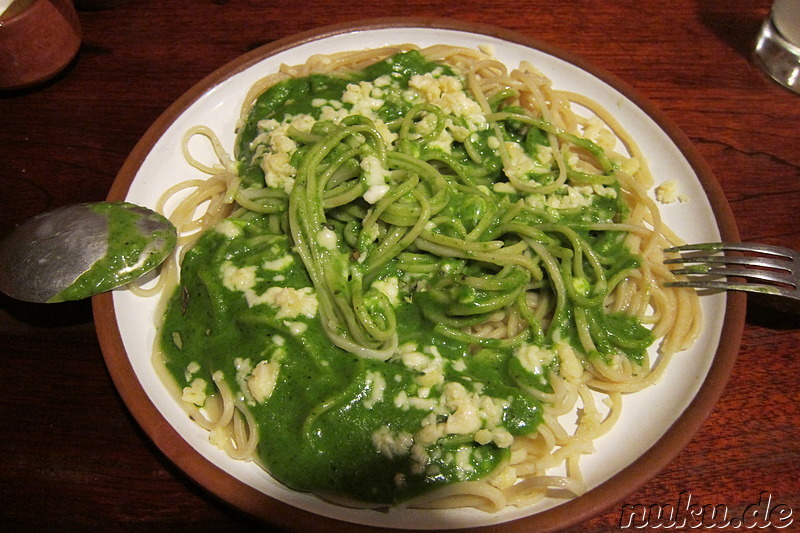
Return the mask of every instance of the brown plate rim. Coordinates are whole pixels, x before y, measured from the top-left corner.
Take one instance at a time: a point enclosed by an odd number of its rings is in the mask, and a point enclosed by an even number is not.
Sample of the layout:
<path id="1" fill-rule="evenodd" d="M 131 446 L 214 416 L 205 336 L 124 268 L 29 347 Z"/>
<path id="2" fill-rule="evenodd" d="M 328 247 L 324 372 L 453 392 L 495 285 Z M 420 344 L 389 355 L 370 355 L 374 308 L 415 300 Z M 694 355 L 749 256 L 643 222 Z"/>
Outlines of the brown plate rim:
<path id="1" fill-rule="evenodd" d="M 623 94 L 649 115 L 676 145 L 694 170 L 709 200 L 723 240 L 739 242 L 739 234 L 733 215 L 722 189 L 708 166 L 686 135 L 651 102 L 618 77 L 552 45 L 511 30 L 480 23 L 438 18 L 396 17 L 360 21 L 326 26 L 284 38 L 258 48 L 228 63 L 199 82 L 166 109 L 141 138 L 121 168 L 108 194 L 109 201 L 123 200 L 139 169 L 153 146 L 174 120 L 204 94 L 219 83 L 265 58 L 305 43 L 347 33 L 392 28 L 430 28 L 461 31 L 491 36 L 538 50 L 567 61 L 602 80 Z M 162 453 L 199 485 L 226 503 L 254 517 L 291 531 L 305 531 L 322 527 L 331 532 L 376 531 L 370 526 L 345 522 L 300 509 L 279 501 L 230 476 L 195 451 L 163 417 L 142 388 L 129 361 L 119 330 L 111 292 L 93 297 L 93 308 L 98 338 L 106 365 L 120 395 L 137 422 Z M 652 478 L 678 455 L 698 431 L 716 404 L 728 380 L 737 356 L 744 326 L 746 298 L 742 293 L 728 293 L 726 302 L 725 315 L 719 344 L 706 378 L 694 398 L 679 418 L 651 448 L 616 475 L 580 497 L 533 515 L 497 525 L 463 529 L 458 531 L 555 531 L 581 523 L 618 504 Z"/>

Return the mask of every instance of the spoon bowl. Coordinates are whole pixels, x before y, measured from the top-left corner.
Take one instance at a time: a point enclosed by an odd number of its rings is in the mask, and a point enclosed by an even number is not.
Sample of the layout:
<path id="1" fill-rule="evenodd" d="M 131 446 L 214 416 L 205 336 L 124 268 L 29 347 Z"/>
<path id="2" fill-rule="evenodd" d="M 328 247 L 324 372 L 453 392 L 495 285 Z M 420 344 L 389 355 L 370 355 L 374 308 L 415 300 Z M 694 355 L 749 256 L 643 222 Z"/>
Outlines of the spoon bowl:
<path id="1" fill-rule="evenodd" d="M 16 299 L 32 302 L 47 303 L 81 299 L 116 288 L 142 276 L 162 263 L 175 247 L 177 238 L 174 226 L 164 217 L 147 208 L 124 202 L 100 202 L 70 205 L 40 214 L 23 222 L 0 242 L 0 291 Z"/>

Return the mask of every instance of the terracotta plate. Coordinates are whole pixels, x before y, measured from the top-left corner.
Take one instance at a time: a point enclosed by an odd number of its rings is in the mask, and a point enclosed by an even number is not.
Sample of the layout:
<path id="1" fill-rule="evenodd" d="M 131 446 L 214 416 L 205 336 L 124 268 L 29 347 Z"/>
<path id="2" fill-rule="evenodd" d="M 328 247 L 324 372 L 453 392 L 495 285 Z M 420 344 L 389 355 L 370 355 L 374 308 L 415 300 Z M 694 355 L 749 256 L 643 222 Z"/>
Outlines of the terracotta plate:
<path id="1" fill-rule="evenodd" d="M 98 333 L 108 367 L 121 396 L 137 420 L 161 451 L 198 483 L 238 509 L 288 529 L 304 531 L 312 527 L 351 532 L 376 527 L 419 529 L 472 528 L 499 524 L 493 531 L 551 531 L 581 522 L 620 502 L 667 464 L 690 440 L 718 399 L 736 357 L 744 321 L 744 308 L 742 295 L 703 296 L 704 330 L 694 347 L 675 356 L 659 384 L 626 399 L 621 418 L 611 433 L 596 441 L 596 452 L 580 462 L 590 491 L 576 500 L 547 500 L 535 506 L 489 514 L 470 509 L 441 511 L 395 510 L 386 513 L 340 507 L 283 487 L 253 463 L 232 460 L 208 442 L 207 433 L 189 420 L 156 375 L 150 360 L 156 324 L 155 299 L 139 298 L 124 290 L 95 297 L 94 307 Z M 437 20 L 395 19 L 329 27 L 275 42 L 245 55 L 209 75 L 166 110 L 137 145 L 116 178 L 109 195 L 111 201 L 125 199 L 151 208 L 166 188 L 187 178 L 202 177 L 183 160 L 180 141 L 187 128 L 201 123 L 214 129 L 227 149 L 232 152 L 235 125 L 243 97 L 254 81 L 277 70 L 281 63 L 300 64 L 313 54 L 405 43 L 473 46 L 492 45 L 496 57 L 512 68 L 527 59 L 552 80 L 555 87 L 585 94 L 607 107 L 640 144 L 658 183 L 674 178 L 690 201 L 662 206 L 662 214 L 670 226 L 687 241 L 739 240 L 735 224 L 719 185 L 686 137 L 660 112 L 619 79 L 550 46 L 521 35 L 493 27 Z M 209 148 L 200 144 L 191 149 L 202 161 L 213 162 Z"/>

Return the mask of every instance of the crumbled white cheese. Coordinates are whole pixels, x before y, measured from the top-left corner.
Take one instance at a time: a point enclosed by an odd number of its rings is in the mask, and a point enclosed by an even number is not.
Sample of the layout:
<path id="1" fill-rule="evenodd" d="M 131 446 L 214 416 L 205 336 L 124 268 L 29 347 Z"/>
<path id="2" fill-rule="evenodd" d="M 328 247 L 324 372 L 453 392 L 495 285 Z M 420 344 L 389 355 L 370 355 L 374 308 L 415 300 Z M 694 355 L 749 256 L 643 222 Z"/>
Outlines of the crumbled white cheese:
<path id="1" fill-rule="evenodd" d="M 369 391 L 369 396 L 363 403 L 367 409 L 372 409 L 375 404 L 380 402 L 383 400 L 386 387 L 386 380 L 380 372 L 372 371 L 367 371 L 366 376 L 366 387 Z"/>
<path id="2" fill-rule="evenodd" d="M 493 476 L 488 480 L 491 485 L 501 490 L 507 489 L 516 483 L 517 479 L 517 475 L 516 468 L 510 465 L 506 465 L 503 469 Z"/>
<path id="3" fill-rule="evenodd" d="M 448 406 L 455 410 L 448 416 L 446 424 L 446 430 L 448 434 L 464 434 L 473 433 L 479 430 L 483 424 L 479 412 L 479 406 L 475 400 L 461 384 L 456 382 L 449 382 L 445 387 L 446 402 Z"/>
<path id="4" fill-rule="evenodd" d="M 446 433 L 451 434 L 465 434 L 474 433 L 483 427 L 493 430 L 497 428 L 502 424 L 503 410 L 508 405 L 507 401 L 468 391 L 462 384 L 455 382 L 450 382 L 445 385 L 444 396 L 447 407 L 453 411 L 448 417 L 446 423 Z"/>
<path id="5" fill-rule="evenodd" d="M 495 52 L 495 46 L 492 44 L 487 43 L 483 43 L 483 44 L 478 45 L 478 49 L 485 54 L 489 56 L 494 56 Z"/>
<path id="6" fill-rule="evenodd" d="M 306 114 L 298 114 L 288 119 L 289 125 L 295 129 L 301 132 L 308 133 L 312 128 L 316 122 L 313 116 Z"/>
<path id="7" fill-rule="evenodd" d="M 223 284 L 228 290 L 247 293 L 252 291 L 258 280 L 256 276 L 256 266 L 237 267 L 230 261 L 225 261 L 220 268 L 220 272 Z"/>
<path id="8" fill-rule="evenodd" d="M 435 113 L 427 112 L 423 112 L 418 120 L 414 124 L 414 132 L 410 134 L 410 138 L 415 139 L 432 134 L 437 125 L 438 117 Z"/>
<path id="9" fill-rule="evenodd" d="M 202 406 L 206 400 L 206 388 L 207 382 L 201 378 L 195 378 L 190 384 L 189 386 L 185 387 L 182 392 L 182 399 L 184 402 L 191 403 L 198 406 Z"/>
<path id="10" fill-rule="evenodd" d="M 210 430 L 208 438 L 210 443 L 215 446 L 225 451 L 226 446 L 230 445 L 230 438 L 228 434 L 223 426 L 217 426 Z"/>
<path id="11" fill-rule="evenodd" d="M 431 387 L 444 383 L 444 360 L 436 347 L 432 346 L 425 347 L 422 351 L 417 351 L 417 346 L 413 343 L 406 343 L 398 348 L 396 356 L 402 363 L 406 367 L 420 374 L 415 378 L 415 382 L 422 387 Z M 414 402 L 414 396 L 408 400 Z"/>
<path id="12" fill-rule="evenodd" d="M 274 152 L 280 152 L 288 154 L 294 152 L 297 148 L 297 143 L 287 135 L 289 124 L 283 124 L 274 130 L 273 130 L 269 138 L 269 143 Z"/>
<path id="13" fill-rule="evenodd" d="M 473 452 L 472 448 L 468 446 L 461 446 L 456 452 L 454 461 L 458 470 L 458 475 L 466 477 L 467 474 L 473 472 L 475 469 L 471 461 Z"/>
<path id="14" fill-rule="evenodd" d="M 228 219 L 224 219 L 215 225 L 214 228 L 216 231 L 224 235 L 229 238 L 234 238 L 239 235 L 241 231 L 239 227 L 230 220 Z"/>
<path id="15" fill-rule="evenodd" d="M 320 109 L 320 120 L 333 122 L 338 124 L 341 120 L 345 118 L 350 114 L 348 110 L 341 107 L 341 102 L 338 107 L 331 104 L 335 102 L 331 101 L 328 105 L 323 105 Z"/>
<path id="16" fill-rule="evenodd" d="M 376 241 L 380 237 L 381 231 L 381 227 L 377 224 L 373 224 L 368 228 L 362 229 L 362 239 L 365 239 L 365 243 L 369 244 Z M 367 213 L 371 213 L 371 209 L 370 211 Z"/>
<path id="17" fill-rule="evenodd" d="M 475 126 L 487 123 L 479 104 L 464 92 L 461 80 L 454 76 L 441 76 L 437 77 L 432 72 L 421 75 L 413 75 L 409 81 L 409 87 L 417 90 L 429 102 L 441 108 L 444 113 L 465 118 L 467 122 Z"/>
<path id="18" fill-rule="evenodd" d="M 302 315 L 311 318 L 316 315 L 318 302 L 312 288 L 308 287 L 298 289 L 283 287 L 270 287 L 262 294 L 258 294 L 255 290 L 256 284 L 261 280 L 256 275 L 256 266 L 237 267 L 230 261 L 225 261 L 220 268 L 220 273 L 223 284 L 229 290 L 243 293 L 247 301 L 249 307 L 262 304 L 267 304 L 279 308 L 276 315 L 276 319 L 293 318 Z"/>
<path id="19" fill-rule="evenodd" d="M 384 105 L 384 101 L 379 97 L 383 95 L 383 90 L 375 86 L 374 84 L 367 81 L 360 81 L 362 82 L 348 84 L 345 91 L 342 96 L 342 102 L 352 105 L 351 113 L 358 114 L 369 115 L 378 110 Z"/>
<path id="20" fill-rule="evenodd" d="M 655 196 L 658 201 L 663 204 L 668 204 L 678 202 L 684 202 L 688 201 L 688 197 L 684 194 L 680 192 L 679 186 L 677 180 L 668 180 L 655 189 Z"/>
<path id="21" fill-rule="evenodd" d="M 327 110 L 323 106 L 321 118 L 327 120 L 339 121 L 344 117 L 351 114 L 358 114 L 370 119 L 386 144 L 391 145 L 397 138 L 397 134 L 390 131 L 388 127 L 380 118 L 377 112 L 386 103 L 383 99 L 385 86 L 390 85 L 381 79 L 381 85 L 365 81 L 355 84 L 349 84 L 342 96 L 342 102 L 352 105 L 350 111 L 342 109 L 343 114 L 335 109 Z"/>
<path id="22" fill-rule="evenodd" d="M 262 360 L 255 367 L 247 380 L 247 387 L 254 400 L 258 403 L 262 403 L 270 398 L 277 383 L 280 366 L 279 361 L 270 361 Z"/>
<path id="23" fill-rule="evenodd" d="M 412 463 L 411 468 L 411 472 L 418 475 L 424 473 L 429 462 L 430 458 L 424 446 L 420 444 L 415 444 L 411 447 L 410 452 Z"/>
<path id="24" fill-rule="evenodd" d="M 238 357 L 234 359 L 234 365 L 236 369 L 236 381 L 242 383 L 252 371 L 253 369 L 251 360 L 248 358 L 242 358 Z"/>
<path id="25" fill-rule="evenodd" d="M 363 171 L 363 178 L 369 186 L 368 190 L 364 193 L 363 197 L 368 203 L 373 204 L 383 198 L 390 188 L 386 183 L 387 170 L 383 166 L 378 158 L 372 154 L 363 158 L 360 164 Z"/>
<path id="26" fill-rule="evenodd" d="M 288 328 L 290 333 L 295 336 L 301 335 L 303 333 L 307 330 L 308 326 L 305 322 L 295 321 L 284 321 L 283 324 Z"/>
<path id="27" fill-rule="evenodd" d="M 496 193 L 501 194 L 514 194 L 520 191 L 510 183 L 506 182 L 498 182 L 493 184 L 492 190 Z"/>
<path id="28" fill-rule="evenodd" d="M 492 434 L 493 440 L 495 444 L 500 448 L 506 448 L 510 447 L 513 442 L 514 438 L 512 434 L 503 427 L 498 426 L 493 429 Z"/>
<path id="29" fill-rule="evenodd" d="M 265 175 L 265 181 L 268 186 L 274 188 L 283 188 L 288 194 L 293 187 L 296 170 L 290 163 L 291 156 L 297 150 L 297 143 L 289 137 L 288 131 L 291 126 L 301 132 L 308 132 L 316 121 L 313 117 L 306 114 L 290 117 L 280 123 L 273 119 L 262 120 L 258 123 L 258 127 L 261 132 L 253 141 L 251 145 L 255 150 L 254 158 L 260 158 L 259 164 Z"/>
<path id="30" fill-rule="evenodd" d="M 536 146 L 536 159 L 541 166 L 547 167 L 551 166 L 554 159 L 553 150 L 551 146 L 547 146 L 538 144 Z"/>
<path id="31" fill-rule="evenodd" d="M 552 363 L 555 356 L 555 351 L 551 350 L 534 345 L 524 343 L 514 351 L 514 355 L 519 361 L 524 369 L 534 374 L 541 374 L 544 367 Z"/>
<path id="32" fill-rule="evenodd" d="M 291 154 L 296 150 L 297 144 L 287 136 L 286 132 L 288 128 L 288 124 L 281 124 L 271 131 L 267 138 L 269 151 L 261 155 L 260 166 L 264 172 L 266 185 L 273 188 L 287 188 L 288 184 L 293 184 L 293 180 L 297 170 L 290 163 Z"/>
<path id="33" fill-rule="evenodd" d="M 392 86 L 396 87 L 398 85 L 396 81 L 394 81 L 390 75 L 386 74 L 374 79 L 373 84 L 377 87 L 381 87 L 381 88 L 385 87 Z"/>
<path id="34" fill-rule="evenodd" d="M 429 459 L 425 448 L 450 434 L 466 435 L 473 434 L 476 442 L 483 444 L 492 442 L 500 448 L 510 447 L 514 437 L 503 427 L 503 414 L 510 400 L 496 398 L 481 394 L 482 387 L 475 384 L 470 391 L 464 384 L 457 382 L 441 382 L 436 385 L 441 387 L 441 396 L 429 397 L 432 389 L 426 386 L 418 389 L 415 396 L 410 396 L 404 389 L 393 398 L 394 406 L 404 410 L 413 409 L 428 410 L 429 414 L 423 419 L 421 429 L 413 436 L 412 463 L 421 468 L 426 465 Z M 398 355 L 406 366 L 421 370 L 431 364 L 431 360 L 412 343 L 408 343 L 399 348 Z"/>
<path id="35" fill-rule="evenodd" d="M 363 195 L 364 200 L 371 204 L 375 204 L 379 201 L 389 192 L 390 188 L 388 185 L 379 185 L 370 187 Z"/>
<path id="36" fill-rule="evenodd" d="M 421 352 L 418 351 L 414 348 L 400 351 L 400 355 L 403 365 L 407 368 L 421 372 L 429 366 L 430 362 L 429 358 Z"/>
<path id="37" fill-rule="evenodd" d="M 321 247 L 328 250 L 335 250 L 337 246 L 338 239 L 336 234 L 331 228 L 323 227 L 317 234 L 316 238 L 319 245 Z"/>
<path id="38" fill-rule="evenodd" d="M 277 319 L 292 318 L 302 315 L 308 318 L 316 316 L 318 303 L 312 288 L 308 287 L 297 289 L 281 287 L 270 287 L 262 296 L 265 303 L 279 308 L 276 317 Z"/>
<path id="39" fill-rule="evenodd" d="M 385 295 L 389 300 L 392 305 L 400 305 L 399 292 L 399 281 L 397 277 L 391 277 L 385 280 L 377 280 L 372 283 L 371 287 Z"/>
<path id="40" fill-rule="evenodd" d="M 396 407 L 406 411 L 412 408 L 419 409 L 425 411 L 431 411 L 436 409 L 438 404 L 437 399 L 427 398 L 421 398 L 418 396 L 410 396 L 404 391 L 400 391 L 393 399 L 393 403 Z"/>
<path id="41" fill-rule="evenodd" d="M 192 379 L 193 375 L 200 371 L 201 367 L 199 363 L 195 361 L 191 361 L 187 366 L 184 372 L 185 381 L 189 383 Z"/>
<path id="42" fill-rule="evenodd" d="M 286 254 L 276 259 L 265 261 L 262 265 L 264 269 L 277 271 L 281 271 L 287 268 L 294 260 L 291 254 Z"/>
<path id="43" fill-rule="evenodd" d="M 485 445 L 491 443 L 493 438 L 492 432 L 486 429 L 480 429 L 475 433 L 474 438 L 475 442 L 481 445 Z"/>
<path id="44" fill-rule="evenodd" d="M 448 129 L 444 129 L 436 138 L 428 143 L 428 147 L 437 149 L 441 150 L 446 153 L 451 154 L 452 152 L 452 144 L 454 137 Z"/>
<path id="45" fill-rule="evenodd" d="M 559 342 L 556 346 L 556 350 L 560 360 L 560 373 L 563 378 L 568 381 L 574 381 L 580 379 L 583 374 L 583 365 L 570 345 L 564 342 Z"/>
<path id="46" fill-rule="evenodd" d="M 526 196 L 526 202 L 530 207 L 539 208 L 568 209 L 586 207 L 591 205 L 594 198 L 598 196 L 612 198 L 616 198 L 617 192 L 614 188 L 599 184 L 593 184 L 591 185 L 565 185 L 553 192 L 547 194 L 533 193 Z"/>
<path id="47" fill-rule="evenodd" d="M 532 174 L 543 174 L 549 172 L 549 167 L 541 164 L 535 159 L 528 155 L 519 143 L 511 141 L 506 141 L 505 146 L 509 159 L 504 166 L 504 171 L 507 176 L 521 180 L 525 180 Z"/>
<path id="48" fill-rule="evenodd" d="M 383 455 L 390 459 L 408 454 L 414 442 L 413 435 L 407 432 L 392 433 L 389 427 L 383 426 L 372 434 L 372 444 Z"/>

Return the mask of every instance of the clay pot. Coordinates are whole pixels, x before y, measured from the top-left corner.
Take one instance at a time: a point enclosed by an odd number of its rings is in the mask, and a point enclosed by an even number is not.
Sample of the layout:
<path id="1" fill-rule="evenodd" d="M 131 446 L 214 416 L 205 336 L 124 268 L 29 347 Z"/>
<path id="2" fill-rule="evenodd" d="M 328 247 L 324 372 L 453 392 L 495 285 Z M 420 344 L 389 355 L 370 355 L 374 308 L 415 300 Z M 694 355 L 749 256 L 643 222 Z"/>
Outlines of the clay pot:
<path id="1" fill-rule="evenodd" d="M 69 0 L 16 0 L 0 17 L 0 89 L 18 89 L 32 86 L 52 78 L 71 62 L 77 53 L 81 42 L 81 33 L 79 21 L 73 3 Z"/>

